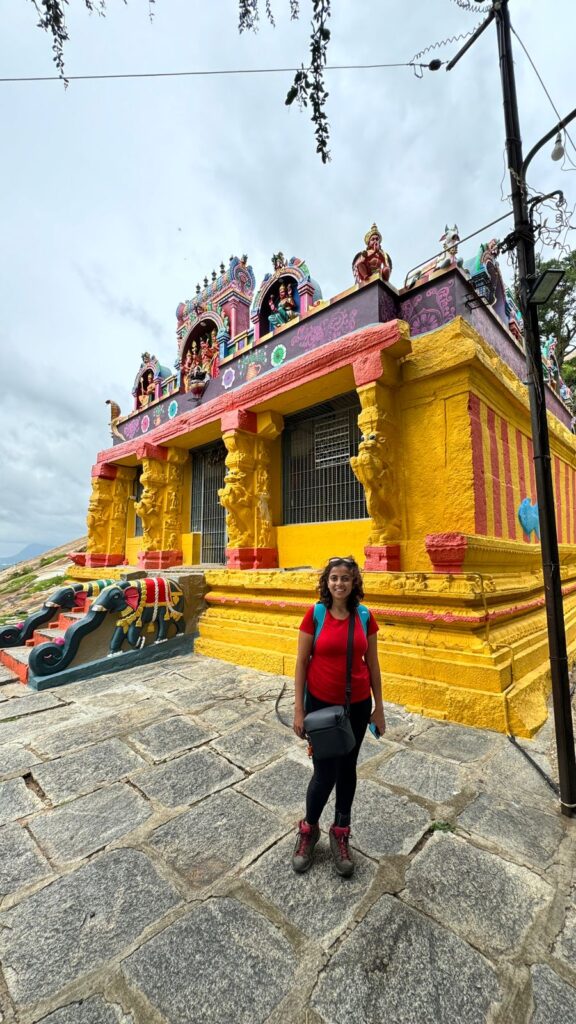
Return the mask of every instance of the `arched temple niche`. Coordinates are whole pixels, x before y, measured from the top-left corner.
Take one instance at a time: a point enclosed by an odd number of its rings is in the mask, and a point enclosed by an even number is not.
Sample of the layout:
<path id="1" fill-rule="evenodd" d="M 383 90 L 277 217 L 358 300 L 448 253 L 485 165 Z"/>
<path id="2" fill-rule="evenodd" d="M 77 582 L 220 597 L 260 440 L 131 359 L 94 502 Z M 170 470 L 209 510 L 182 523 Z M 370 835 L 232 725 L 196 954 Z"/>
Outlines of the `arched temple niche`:
<path id="1" fill-rule="evenodd" d="M 161 365 L 157 357 L 145 351 L 141 357 L 142 361 L 135 379 L 132 391 L 134 398 L 134 410 L 144 409 L 151 403 L 162 396 L 162 383 L 172 375 L 172 371 L 168 368 Z"/>
<path id="2" fill-rule="evenodd" d="M 322 294 L 319 285 L 311 278 L 309 270 L 304 261 L 294 257 L 287 261 L 280 251 L 272 257 L 274 272 L 265 276 L 253 304 L 251 319 L 254 326 L 254 342 L 306 312 L 314 302 L 321 300 Z"/>
<path id="3" fill-rule="evenodd" d="M 217 377 L 219 372 L 219 346 L 222 333 L 227 331 L 227 325 L 224 317 L 214 311 L 202 317 L 195 322 L 183 340 L 180 362 L 181 388 L 187 392 L 190 388 L 191 381 L 201 372 L 203 376 L 212 377 Z"/>

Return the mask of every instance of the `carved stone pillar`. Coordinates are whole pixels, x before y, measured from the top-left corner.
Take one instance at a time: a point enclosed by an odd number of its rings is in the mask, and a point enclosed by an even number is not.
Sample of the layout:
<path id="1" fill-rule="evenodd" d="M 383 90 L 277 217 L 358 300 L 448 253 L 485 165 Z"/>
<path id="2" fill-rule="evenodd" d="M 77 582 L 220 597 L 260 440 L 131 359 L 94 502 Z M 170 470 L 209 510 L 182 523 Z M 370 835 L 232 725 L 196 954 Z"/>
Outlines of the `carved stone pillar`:
<path id="1" fill-rule="evenodd" d="M 357 455 L 350 460 L 352 470 L 364 488 L 367 508 L 371 521 L 371 530 L 366 551 L 365 569 L 370 570 L 396 571 L 400 569 L 401 514 L 399 496 L 399 475 L 398 456 L 400 445 L 394 391 L 380 380 L 357 387 L 361 405 L 358 422 L 362 437 Z"/>
<path id="2" fill-rule="evenodd" d="M 229 567 L 248 569 L 277 567 L 278 563 L 270 505 L 271 494 L 270 471 L 272 441 L 281 433 L 283 418 L 270 412 L 256 415 L 239 411 L 222 418 L 223 440 L 227 450 L 226 463 L 227 472 L 223 487 L 219 492 L 219 499 L 226 511 L 227 545 L 227 563 Z"/>
<path id="3" fill-rule="evenodd" d="M 92 491 L 87 512 L 88 541 L 86 555 L 74 555 L 73 560 L 78 564 L 84 564 L 89 567 L 96 568 L 119 565 L 125 562 L 126 527 L 128 504 L 134 477 L 134 470 L 126 467 L 120 467 L 107 463 L 98 463 L 92 469 Z"/>
<path id="4" fill-rule="evenodd" d="M 142 521 L 143 531 L 142 547 L 138 554 L 138 566 L 148 569 L 161 569 L 182 563 L 181 536 L 182 529 L 181 518 L 183 490 L 184 465 L 188 457 L 187 450 L 161 448 L 145 444 L 137 454 L 142 464 L 142 473 L 140 479 L 142 494 L 140 500 L 135 505 L 135 511 Z"/>

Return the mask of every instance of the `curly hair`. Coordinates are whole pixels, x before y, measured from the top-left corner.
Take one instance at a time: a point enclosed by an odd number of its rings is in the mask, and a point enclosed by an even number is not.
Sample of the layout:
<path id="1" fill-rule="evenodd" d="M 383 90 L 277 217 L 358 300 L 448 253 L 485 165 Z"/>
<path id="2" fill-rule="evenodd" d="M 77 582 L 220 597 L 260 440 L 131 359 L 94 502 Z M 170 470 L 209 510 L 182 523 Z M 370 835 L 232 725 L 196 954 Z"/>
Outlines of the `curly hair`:
<path id="1" fill-rule="evenodd" d="M 328 587 L 328 581 L 331 570 L 337 566 L 344 565 L 349 569 L 352 577 L 352 589 L 346 603 L 349 611 L 354 611 L 364 596 L 363 582 L 359 567 L 355 559 L 351 556 L 339 557 L 337 556 L 330 559 L 320 575 L 318 583 L 318 588 L 321 602 L 329 609 L 332 607 L 333 599 Z"/>

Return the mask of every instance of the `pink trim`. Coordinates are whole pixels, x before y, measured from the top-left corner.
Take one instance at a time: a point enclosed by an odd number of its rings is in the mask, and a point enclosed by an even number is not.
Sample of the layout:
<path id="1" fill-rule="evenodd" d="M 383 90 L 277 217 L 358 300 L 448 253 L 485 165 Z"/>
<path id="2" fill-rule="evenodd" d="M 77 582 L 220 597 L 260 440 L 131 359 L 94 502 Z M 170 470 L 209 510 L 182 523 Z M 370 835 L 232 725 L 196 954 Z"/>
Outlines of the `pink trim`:
<path id="1" fill-rule="evenodd" d="M 473 476 L 475 511 L 475 533 L 483 535 L 487 535 L 487 514 L 485 480 L 482 441 L 482 424 L 480 418 L 480 402 L 476 394 L 470 393 L 468 403 L 471 431 Z"/>
<path id="2" fill-rule="evenodd" d="M 501 608 L 487 613 L 460 615 L 449 612 L 436 613 L 430 610 L 424 611 L 405 609 L 394 607 L 381 607 L 370 605 L 370 610 L 376 619 L 417 620 L 427 622 L 439 622 L 449 624 L 478 626 L 544 607 L 546 598 L 542 597 Z M 213 595 L 209 592 L 204 596 L 207 604 L 219 604 L 242 605 L 271 608 L 306 609 L 310 607 L 310 601 L 273 600 L 265 598 L 243 596 L 235 598 Z M 576 584 L 562 587 L 563 597 L 576 592 Z"/>
<path id="3" fill-rule="evenodd" d="M 256 433 L 257 429 L 257 417 L 255 413 L 251 412 L 244 408 L 237 408 L 224 413 L 221 418 L 221 427 L 222 433 L 236 430 L 240 430 L 251 433 Z"/>
<path id="4" fill-rule="evenodd" d="M 147 552 L 142 551 L 138 552 L 137 559 L 137 565 L 142 568 L 149 569 L 163 569 L 175 566 L 181 566 L 183 561 L 183 554 L 181 550 L 152 550 Z"/>
<path id="5" fill-rule="evenodd" d="M 516 439 L 517 453 L 520 495 L 520 500 L 523 500 L 527 496 L 526 489 L 526 485 L 524 461 L 523 438 L 524 436 L 520 430 L 516 428 Z M 530 543 L 530 535 L 527 534 L 522 527 L 522 534 L 524 542 Z"/>
<path id="6" fill-rule="evenodd" d="M 498 451 L 495 424 L 495 411 L 488 406 L 487 413 L 487 422 L 489 437 L 491 473 L 493 482 L 493 505 L 494 527 L 495 537 L 503 537 L 502 522 L 501 499 L 501 482 L 499 472 L 499 466 Z"/>
<path id="7" fill-rule="evenodd" d="M 505 479 L 504 484 L 505 488 L 508 535 L 511 540 L 516 540 L 516 517 L 514 505 L 514 494 L 512 482 L 510 451 L 508 433 L 508 425 L 505 419 L 501 419 L 501 429 Z"/>
<path id="8" fill-rule="evenodd" d="M 173 444 L 176 439 L 220 418 L 227 412 L 236 408 L 241 401 L 243 409 L 260 404 L 336 370 L 352 364 L 359 351 L 379 350 L 384 349 L 403 339 L 398 322 L 394 320 L 387 323 L 372 325 L 339 338 L 337 346 L 330 342 L 298 357 L 272 373 L 257 377 L 243 385 L 240 393 L 226 393 L 153 429 L 147 436 L 154 445 Z M 109 461 L 117 462 L 137 452 L 142 446 L 142 439 L 138 438 L 99 452 L 97 458 L 98 463 Z"/>
<path id="9" fill-rule="evenodd" d="M 467 536 L 457 533 L 440 533 L 425 536 L 425 547 L 435 572 L 448 573 L 461 573 L 463 569 L 468 543 Z"/>
<path id="10" fill-rule="evenodd" d="M 168 453 L 167 449 L 139 438 L 133 444 L 133 450 L 139 460 L 145 459 L 155 459 L 161 461 L 166 460 Z"/>
<path id="11" fill-rule="evenodd" d="M 94 478 L 113 480 L 117 478 L 118 468 L 117 466 L 107 462 L 103 462 L 93 465 L 91 472 L 91 477 Z"/>
<path id="12" fill-rule="evenodd" d="M 86 567 L 93 568 L 111 567 L 126 564 L 124 553 L 102 554 L 95 553 L 93 554 L 86 554 L 85 562 L 84 563 Z"/>
<path id="13" fill-rule="evenodd" d="M 278 568 L 278 553 L 276 548 L 238 548 L 234 549 L 226 548 L 227 568 L 251 569 Z"/>
<path id="14" fill-rule="evenodd" d="M 401 562 L 401 549 L 399 544 L 390 544 L 381 546 L 366 546 L 364 550 L 366 556 L 364 566 L 364 571 L 399 571 Z"/>

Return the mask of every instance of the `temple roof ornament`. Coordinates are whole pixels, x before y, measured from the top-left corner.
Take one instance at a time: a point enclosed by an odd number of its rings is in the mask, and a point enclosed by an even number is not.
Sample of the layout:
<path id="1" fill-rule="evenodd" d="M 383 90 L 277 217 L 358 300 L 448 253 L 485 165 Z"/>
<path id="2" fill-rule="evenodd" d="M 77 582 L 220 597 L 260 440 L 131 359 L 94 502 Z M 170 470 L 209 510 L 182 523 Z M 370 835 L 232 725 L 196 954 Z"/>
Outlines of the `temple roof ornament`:
<path id="1" fill-rule="evenodd" d="M 382 236 L 376 224 L 374 223 L 364 237 L 366 249 L 356 254 L 352 263 L 352 267 L 355 279 L 358 284 L 365 283 L 374 273 L 379 273 L 386 282 L 389 278 L 392 268 L 392 261 L 389 255 L 381 248 Z"/>

